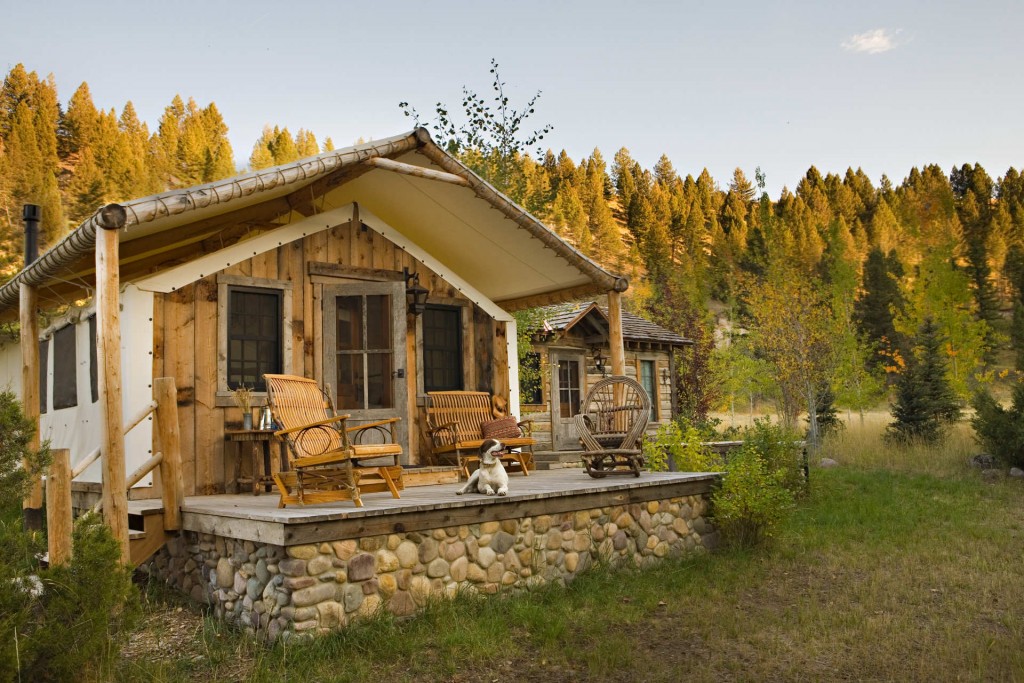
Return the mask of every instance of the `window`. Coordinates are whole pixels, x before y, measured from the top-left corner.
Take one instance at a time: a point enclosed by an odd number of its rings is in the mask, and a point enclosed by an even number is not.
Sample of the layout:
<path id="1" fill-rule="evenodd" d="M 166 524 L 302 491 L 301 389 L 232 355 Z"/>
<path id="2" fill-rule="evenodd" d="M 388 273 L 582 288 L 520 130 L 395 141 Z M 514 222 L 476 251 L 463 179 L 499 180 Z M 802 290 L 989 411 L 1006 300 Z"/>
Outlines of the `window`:
<path id="1" fill-rule="evenodd" d="M 392 304 L 390 295 L 365 294 L 335 297 L 336 335 L 336 366 L 337 408 L 344 410 L 368 410 L 394 407 L 393 384 Z"/>
<path id="2" fill-rule="evenodd" d="M 579 360 L 558 360 L 558 369 L 559 412 L 561 418 L 569 418 L 579 414 L 581 401 L 580 364 Z"/>
<path id="3" fill-rule="evenodd" d="M 282 294 L 281 290 L 250 287 L 230 287 L 229 292 L 227 331 L 227 387 L 232 390 L 242 385 L 257 391 L 267 391 L 263 373 L 282 373 Z"/>
<path id="4" fill-rule="evenodd" d="M 54 348 L 53 399 L 54 409 L 63 409 L 77 406 L 77 380 L 76 325 L 71 324 L 57 331 L 53 336 Z"/>
<path id="5" fill-rule="evenodd" d="M 91 402 L 98 402 L 98 373 L 96 316 L 93 315 L 88 318 L 90 347 L 89 346 L 90 362 L 90 376 Z"/>
<path id="6" fill-rule="evenodd" d="M 432 305 L 427 307 L 422 317 L 423 359 L 423 369 L 424 391 L 461 390 L 463 386 L 463 369 L 462 324 L 460 307 Z"/>
<path id="7" fill-rule="evenodd" d="M 655 361 L 651 360 L 640 360 L 640 383 L 648 395 L 651 401 L 650 418 L 651 421 L 657 421 L 657 410 L 658 394 L 655 373 Z"/>
<path id="8" fill-rule="evenodd" d="M 265 392 L 264 372 L 290 374 L 292 370 L 292 282 L 265 278 L 219 274 L 217 278 L 217 385 L 216 404 L 219 408 L 236 406 L 232 391 L 242 383 L 258 392 Z M 257 396 L 257 405 L 262 405 L 263 397 Z"/>
<path id="9" fill-rule="evenodd" d="M 541 370 L 541 358 L 538 352 L 526 352 L 520 369 L 521 403 L 534 405 L 543 403 L 543 393 L 542 388 L 543 378 Z"/>
<path id="10" fill-rule="evenodd" d="M 39 342 L 39 388 L 40 414 L 47 413 L 48 397 L 47 388 L 48 390 L 47 375 L 49 357 L 48 355 L 49 347 L 49 340 L 43 340 Z"/>

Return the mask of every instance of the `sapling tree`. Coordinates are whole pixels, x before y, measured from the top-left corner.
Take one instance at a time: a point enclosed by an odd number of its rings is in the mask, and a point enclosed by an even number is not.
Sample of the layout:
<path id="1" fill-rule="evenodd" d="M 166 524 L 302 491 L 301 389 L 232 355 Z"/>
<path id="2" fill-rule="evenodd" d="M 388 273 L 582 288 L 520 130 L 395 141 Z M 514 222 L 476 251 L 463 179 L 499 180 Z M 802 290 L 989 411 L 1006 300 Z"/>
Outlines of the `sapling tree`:
<path id="1" fill-rule="evenodd" d="M 766 282 L 759 282 L 748 286 L 746 300 L 751 319 L 751 334 L 756 350 L 773 368 L 781 394 L 781 412 L 785 426 L 794 427 L 798 413 L 803 409 L 807 410 L 809 426 L 808 440 L 813 448 L 819 441 L 817 410 L 823 389 L 828 386 L 836 366 L 835 337 L 835 323 L 831 310 L 821 294 L 821 285 L 807 276 L 798 274 L 784 265 L 778 264 L 771 269 Z"/>
<path id="2" fill-rule="evenodd" d="M 536 104 L 542 94 L 539 90 L 520 108 L 514 108 L 506 91 L 506 83 L 501 79 L 498 62 L 492 57 L 490 71 L 493 77 L 491 98 L 482 96 L 466 86 L 462 88 L 461 116 L 453 111 L 443 102 L 436 102 L 434 118 L 427 124 L 438 144 L 460 159 L 501 191 L 507 191 L 516 167 L 516 157 L 532 151 L 541 159 L 543 151 L 537 146 L 554 127 L 549 124 L 528 132 L 525 128 L 527 120 L 535 113 Z M 406 116 L 412 117 L 417 127 L 422 123 L 420 114 L 409 102 L 403 101 L 398 105 Z"/>

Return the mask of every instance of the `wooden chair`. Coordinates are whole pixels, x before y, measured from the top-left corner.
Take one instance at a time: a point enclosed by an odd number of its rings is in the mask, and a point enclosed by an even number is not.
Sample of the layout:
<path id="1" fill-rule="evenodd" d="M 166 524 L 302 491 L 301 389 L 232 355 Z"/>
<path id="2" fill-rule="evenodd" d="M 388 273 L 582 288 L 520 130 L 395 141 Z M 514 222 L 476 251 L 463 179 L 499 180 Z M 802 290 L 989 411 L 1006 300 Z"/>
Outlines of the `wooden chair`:
<path id="1" fill-rule="evenodd" d="M 428 391 L 426 406 L 427 436 L 431 443 L 431 454 L 436 463 L 452 460 L 461 468 L 463 477 L 467 479 L 470 475 L 469 465 L 479 460 L 479 449 L 484 440 L 482 431 L 483 425 L 495 420 L 495 407 L 490 394 L 486 392 L 460 391 Z M 497 436 L 509 450 L 501 459 L 507 468 L 517 469 L 527 476 L 534 466 L 532 448 L 537 441 L 530 436 L 533 421 L 525 420 L 516 423 L 521 436 Z"/>
<path id="2" fill-rule="evenodd" d="M 641 449 L 643 436 L 650 417 L 651 401 L 644 389 L 636 380 L 623 376 L 611 376 L 598 381 L 589 391 L 575 420 L 581 443 L 585 449 L 582 458 L 587 472 L 591 477 L 600 478 L 610 474 L 632 474 L 638 477 L 644 463 Z"/>
<path id="3" fill-rule="evenodd" d="M 389 491 L 395 499 L 400 497 L 399 490 L 403 488 L 402 468 L 398 461 L 402 451 L 401 446 L 394 442 L 393 426 L 399 417 L 351 427 L 345 425 L 350 416 L 336 414 L 329 394 L 321 391 L 315 380 L 296 376 L 267 374 L 268 400 L 275 420 L 282 428 L 274 433 L 283 438 L 288 446 L 291 470 L 274 474 L 274 480 L 280 494 L 279 508 L 291 503 L 306 504 L 351 499 L 357 507 L 362 507 L 361 492 Z M 390 458 L 391 464 L 367 464 L 363 460 Z M 368 434 L 376 442 L 366 443 Z"/>

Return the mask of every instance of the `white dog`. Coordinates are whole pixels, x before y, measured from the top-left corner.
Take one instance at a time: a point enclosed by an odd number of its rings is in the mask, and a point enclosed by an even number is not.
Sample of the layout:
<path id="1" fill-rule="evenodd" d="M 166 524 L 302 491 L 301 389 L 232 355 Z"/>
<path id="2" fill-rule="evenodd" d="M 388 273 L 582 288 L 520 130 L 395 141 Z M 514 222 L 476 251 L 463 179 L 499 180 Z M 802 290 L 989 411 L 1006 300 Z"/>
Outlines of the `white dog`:
<path id="1" fill-rule="evenodd" d="M 473 472 L 465 486 L 457 491 L 457 496 L 473 491 L 488 495 L 506 496 L 508 492 L 508 476 L 499 457 L 504 449 L 504 443 L 494 439 L 486 439 L 480 447 L 480 461 L 478 469 Z"/>

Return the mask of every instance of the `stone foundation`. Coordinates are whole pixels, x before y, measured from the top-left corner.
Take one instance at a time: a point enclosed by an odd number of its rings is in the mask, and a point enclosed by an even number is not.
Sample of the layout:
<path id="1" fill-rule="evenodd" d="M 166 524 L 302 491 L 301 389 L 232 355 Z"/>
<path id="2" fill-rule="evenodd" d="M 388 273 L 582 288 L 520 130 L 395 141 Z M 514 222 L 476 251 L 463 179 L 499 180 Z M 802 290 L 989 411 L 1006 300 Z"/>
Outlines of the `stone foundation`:
<path id="1" fill-rule="evenodd" d="M 216 616 L 269 640 L 332 631 L 384 608 L 399 616 L 412 614 L 433 596 L 451 596 L 460 591 L 488 593 L 523 590 L 542 584 L 567 582 L 597 563 L 643 566 L 661 559 L 710 548 L 717 535 L 705 519 L 708 504 L 704 494 L 589 509 L 284 547 L 190 531 L 183 532 L 143 567 L 199 602 L 211 605 Z"/>

